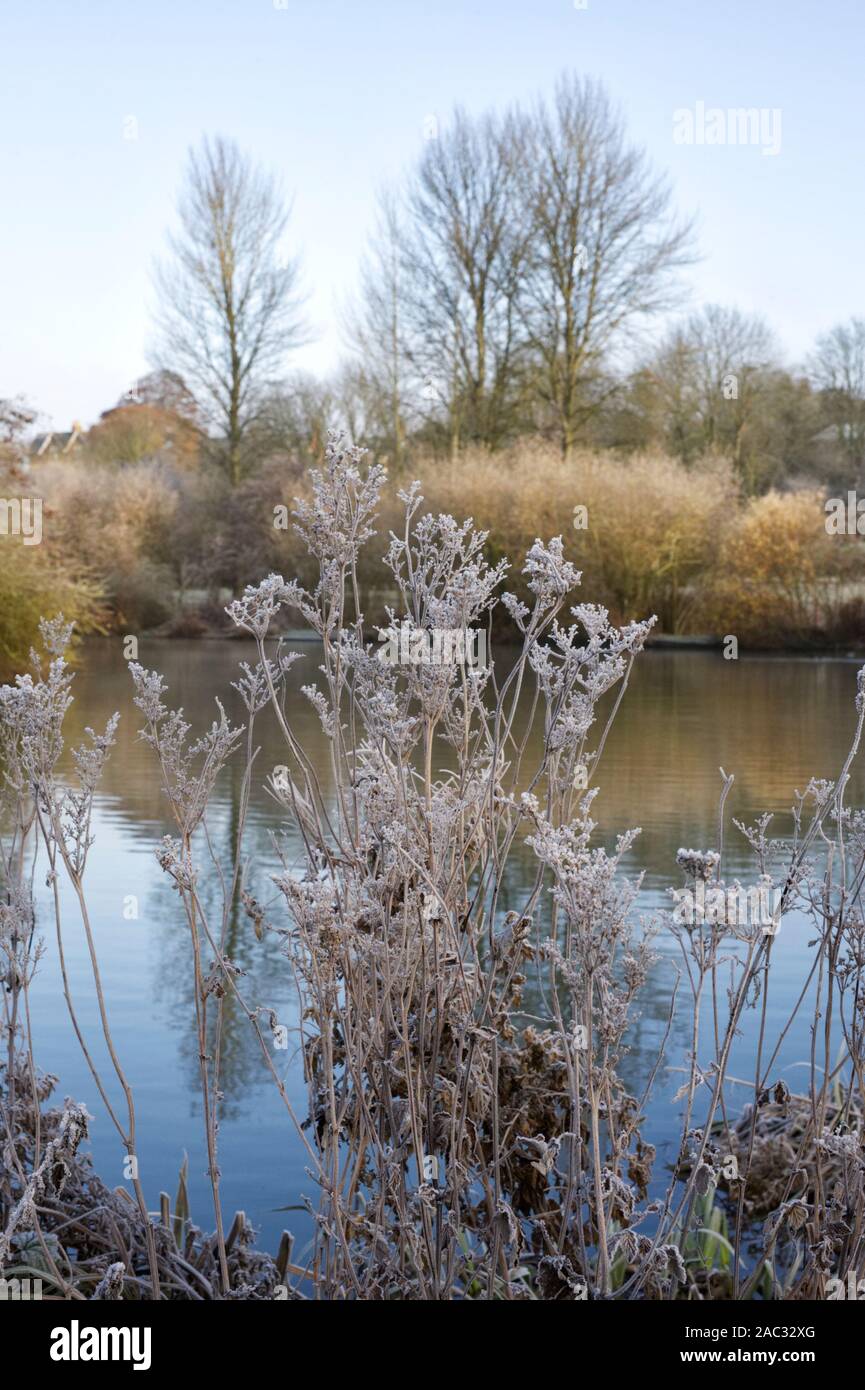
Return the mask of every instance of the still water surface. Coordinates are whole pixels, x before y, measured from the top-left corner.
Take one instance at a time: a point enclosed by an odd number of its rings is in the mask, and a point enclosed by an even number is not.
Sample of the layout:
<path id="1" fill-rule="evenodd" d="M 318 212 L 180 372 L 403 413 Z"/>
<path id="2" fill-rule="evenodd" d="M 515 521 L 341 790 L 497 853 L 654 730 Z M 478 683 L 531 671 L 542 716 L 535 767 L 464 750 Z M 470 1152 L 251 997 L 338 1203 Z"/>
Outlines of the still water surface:
<path id="1" fill-rule="evenodd" d="M 671 905 L 666 891 L 681 882 L 674 860 L 678 847 L 714 848 L 722 767 L 737 778 L 727 804 L 725 878 L 754 883 L 754 864 L 732 817 L 751 823 L 764 808 L 778 814 L 772 833 L 787 833 L 793 793 L 812 777 L 837 777 L 852 738 L 857 663 L 780 657 L 725 661 L 719 652 L 651 650 L 639 658 L 601 765 L 595 809 L 601 839 L 610 846 L 617 830 L 643 827 L 628 860 L 629 872 L 645 874 L 639 907 L 647 912 Z M 213 1223 L 201 1121 L 187 930 L 177 901 L 153 855 L 160 836 L 171 832 L 151 753 L 136 737 L 140 722 L 119 642 L 89 643 L 75 682 L 76 701 L 67 719 L 67 746 L 80 742 L 86 724 L 99 729 L 116 709 L 122 714 L 118 739 L 100 791 L 86 884 L 114 1037 L 136 1097 L 141 1177 L 151 1209 L 163 1188 L 173 1194 L 184 1153 L 188 1154 L 192 1220 L 209 1230 Z M 260 1232 L 262 1245 L 275 1250 L 282 1228 L 295 1232 L 297 1259 L 309 1234 L 309 1217 L 296 1209 L 304 1194 L 315 1195 L 303 1152 L 269 1080 L 248 1023 L 228 1006 L 224 1050 L 220 1162 L 226 1217 L 242 1207 Z M 53 927 L 43 891 L 39 927 L 47 947 L 31 997 L 37 1061 L 60 1078 L 58 1093 L 83 1100 L 93 1115 L 92 1143 L 97 1169 L 111 1186 L 123 1183 L 123 1153 L 73 1035 L 62 996 Z M 165 674 L 171 705 L 181 704 L 195 731 L 210 724 L 217 695 L 237 723 L 244 713 L 231 687 L 239 660 L 255 661 L 251 643 L 142 641 L 139 658 Z M 669 934 L 657 942 L 658 955 L 621 1071 L 632 1090 L 643 1091 L 665 1026 L 678 949 Z M 247 970 L 245 996 L 272 1006 L 291 1026 L 295 1005 L 288 968 L 271 933 L 260 943 L 242 912 L 232 921 L 227 953 Z M 260 785 L 266 772 L 286 759 L 274 725 L 263 716 L 257 728 L 262 749 L 247 831 L 251 886 L 280 909 L 267 876 L 278 868 L 270 837 L 277 824 L 274 805 Z M 811 962 L 813 929 L 794 915 L 786 917 L 775 945 L 768 1013 L 769 1039 L 783 1026 Z M 688 1045 L 688 992 L 684 987 L 644 1132 L 664 1158 L 676 1140 L 679 1106 L 673 1103 Z M 65 950 L 79 1016 L 107 1077 L 87 954 L 71 898 L 66 898 Z M 297 687 L 314 678 L 318 648 L 303 643 L 290 704 L 295 728 L 324 769 L 328 763 L 320 723 Z M 243 769 L 239 756 L 218 783 L 209 822 L 214 845 L 227 857 L 236 821 Z M 809 1036 L 805 1011 L 788 1034 L 775 1070 L 794 1090 L 806 1088 Z M 518 906 L 536 861 L 527 851 L 513 861 L 505 907 Z M 746 1079 L 752 1072 L 755 1016 L 751 1013 L 732 1060 L 731 1075 Z M 281 1053 L 291 1096 L 301 1117 L 306 1096 L 292 1050 Z M 846 805 L 862 805 L 865 780 L 861 763 L 854 767 Z M 731 1086 L 728 1095 L 734 1109 L 748 1100 L 747 1088 Z M 124 901 L 135 895 L 138 919 L 124 918 Z"/>

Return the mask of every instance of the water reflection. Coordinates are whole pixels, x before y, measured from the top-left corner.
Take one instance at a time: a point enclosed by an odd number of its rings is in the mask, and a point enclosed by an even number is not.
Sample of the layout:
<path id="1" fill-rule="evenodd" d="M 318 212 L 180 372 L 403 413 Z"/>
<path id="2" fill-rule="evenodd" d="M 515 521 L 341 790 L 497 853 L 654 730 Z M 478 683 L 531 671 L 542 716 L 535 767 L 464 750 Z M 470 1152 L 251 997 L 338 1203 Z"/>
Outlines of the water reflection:
<path id="1" fill-rule="evenodd" d="M 629 872 L 645 874 L 639 907 L 648 914 L 667 904 L 666 889 L 679 881 L 674 861 L 678 847 L 715 845 L 721 766 L 737 777 L 728 802 L 727 878 L 754 879 L 748 848 L 730 818 L 752 821 L 765 808 L 777 813 L 773 834 L 787 832 L 793 793 L 813 776 L 836 777 L 853 732 L 856 663 L 775 658 L 724 661 L 719 653 L 649 652 L 639 659 L 601 764 L 595 810 L 603 840 L 634 824 L 643 827 L 628 860 Z M 154 845 L 172 829 L 150 751 L 137 739 L 139 720 L 119 642 L 94 642 L 85 652 L 68 721 L 67 746 L 81 740 L 85 725 L 101 726 L 116 708 L 123 716 L 101 791 L 89 872 L 89 895 L 116 1041 L 135 1091 L 139 1113 L 142 1179 L 150 1201 L 173 1186 L 184 1151 L 189 1151 L 193 1215 L 200 1225 L 211 1224 L 200 1116 L 190 945 L 180 902 L 154 859 Z M 302 1241 L 307 1217 L 279 1212 L 311 1189 L 302 1152 L 263 1066 L 253 1031 L 230 995 L 223 1022 L 221 1164 L 226 1207 L 243 1207 L 271 1246 L 286 1223 Z M 39 1063 L 61 1076 L 60 1092 L 83 1099 L 96 1117 L 93 1138 L 96 1161 L 110 1183 L 122 1181 L 121 1155 L 66 1019 L 47 917 L 41 926 L 49 947 L 32 995 Z M 246 642 L 141 642 L 140 660 L 166 674 L 171 705 L 181 705 L 196 730 L 213 719 L 213 696 L 219 695 L 234 721 L 245 714 L 231 686 L 238 661 L 254 659 Z M 262 787 L 266 774 L 286 759 L 275 723 L 266 711 L 258 719 L 256 743 L 261 746 L 245 836 L 245 883 L 281 924 L 286 925 L 270 875 L 280 866 L 271 835 L 278 824 L 273 803 Z M 273 1008 L 290 1029 L 296 1022 L 296 1003 L 289 967 L 272 932 L 259 939 L 241 906 L 233 904 L 227 922 L 227 953 L 246 972 L 241 982 L 245 997 Z M 658 938 L 658 958 L 627 1039 L 630 1050 L 620 1069 L 630 1090 L 641 1093 L 666 1028 L 677 949 L 670 936 Z M 687 996 L 683 991 L 649 1117 L 648 1135 L 659 1147 L 677 1133 L 678 1107 L 671 1105 L 689 1042 Z M 776 945 L 768 1025 L 782 1021 L 807 972 L 809 931 L 803 922 L 787 922 Z M 318 718 L 298 689 L 315 677 L 319 650 L 310 643 L 290 675 L 293 725 L 311 752 L 326 794 L 331 786 L 330 759 Z M 208 825 L 214 852 L 227 865 L 236 839 L 242 792 L 242 757 L 237 756 L 219 781 Z M 68 899 L 67 952 L 73 987 L 90 1037 L 97 1033 L 86 955 Z M 519 907 L 536 864 L 525 848 L 510 863 L 500 907 Z M 809 1054 L 804 1012 L 788 1036 L 777 1065 L 795 1089 L 797 1065 Z M 303 1088 L 291 1042 L 288 1051 L 273 1054 L 302 1116 Z M 747 1078 L 754 1063 L 750 1014 L 732 1059 L 732 1075 Z M 223 914 L 219 883 L 210 875 L 201 882 L 204 905 L 217 931 Z M 862 804 L 863 769 L 855 767 L 846 803 Z M 124 918 L 124 899 L 138 899 L 138 919 Z M 289 832 L 285 852 L 299 858 L 299 845 Z M 738 1091 L 730 1097 L 737 1108 L 748 1096 Z"/>

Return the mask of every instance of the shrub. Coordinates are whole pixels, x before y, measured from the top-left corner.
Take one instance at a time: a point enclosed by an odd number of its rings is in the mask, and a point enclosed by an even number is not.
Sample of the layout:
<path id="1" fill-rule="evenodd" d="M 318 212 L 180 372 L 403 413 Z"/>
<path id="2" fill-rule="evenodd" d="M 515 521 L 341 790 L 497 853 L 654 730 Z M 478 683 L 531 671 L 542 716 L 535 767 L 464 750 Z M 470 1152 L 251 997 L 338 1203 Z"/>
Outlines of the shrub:
<path id="1" fill-rule="evenodd" d="M 706 614 L 716 631 L 735 634 L 745 642 L 768 646 L 815 642 L 836 631 L 846 607 L 848 618 L 856 614 L 847 590 L 850 583 L 863 577 L 861 543 L 855 537 L 831 536 L 826 533 L 822 494 L 810 491 L 782 494 L 774 491 L 752 501 L 724 531 L 723 541 L 705 599 Z"/>
<path id="2" fill-rule="evenodd" d="M 667 456 L 652 453 L 621 460 L 612 454 L 576 453 L 568 462 L 547 445 L 523 442 L 495 457 L 481 450 L 466 450 L 457 461 L 431 466 L 424 493 L 427 504 L 435 510 L 471 515 L 476 525 L 490 532 L 486 545 L 487 558 L 494 563 L 503 555 L 525 552 L 539 534 L 562 534 L 565 556 L 582 570 L 584 591 L 591 599 L 608 606 L 615 621 L 625 621 L 651 611 L 658 615 L 661 629 L 673 633 L 702 626 L 698 603 L 701 580 L 714 565 L 725 521 L 738 505 L 729 467 L 717 460 L 707 460 L 690 470 Z M 575 530 L 575 506 L 587 507 L 588 527 Z M 525 599 L 525 584 L 517 573 L 508 582 Z"/>
<path id="3" fill-rule="evenodd" d="M 171 571 L 165 566 L 156 564 L 146 557 L 139 558 L 135 566 L 111 567 L 105 577 L 105 589 L 111 603 L 115 626 L 140 632 L 159 627 L 175 613 L 176 607 Z"/>
<path id="4" fill-rule="evenodd" d="M 106 597 L 117 622 L 146 627 L 162 623 L 173 609 L 173 590 L 171 529 L 181 495 L 177 475 L 165 464 L 143 462 L 120 468 L 71 462 L 45 466 L 37 476 L 52 514 L 51 534 L 58 551 L 76 568 L 87 568 L 101 577 Z"/>
<path id="5" fill-rule="evenodd" d="M 7 499 L 36 495 L 41 503 L 41 536 L 36 544 L 26 544 L 23 536 L 0 533 L 0 679 L 9 679 L 14 673 L 30 668 L 30 651 L 37 643 L 40 619 L 43 615 L 63 610 L 83 633 L 96 629 L 105 615 L 100 586 L 86 561 L 66 555 L 58 536 L 58 519 L 31 477 L 25 478 L 14 465 L 0 468 L 0 488 Z"/>
<path id="6" fill-rule="evenodd" d="M 658 615 L 660 630 L 670 633 L 699 630 L 704 619 L 700 609 L 701 585 L 716 565 L 723 532 L 738 502 L 730 471 L 719 461 L 707 461 L 690 469 L 664 455 L 640 455 L 628 460 L 582 458 L 579 464 L 577 489 L 588 512 L 588 529 L 578 532 L 577 561 L 583 573 L 583 582 L 592 597 L 607 604 L 618 622 L 649 611 Z"/>
<path id="7" fill-rule="evenodd" d="M 62 610 L 74 622 L 80 634 L 99 630 L 104 613 L 100 587 L 95 580 L 85 575 L 75 575 L 49 553 L 44 545 L 27 547 L 17 538 L 2 536 L 0 540 L 0 679 L 8 680 L 16 673 L 30 668 L 30 650 L 37 642 L 40 618 Z"/>

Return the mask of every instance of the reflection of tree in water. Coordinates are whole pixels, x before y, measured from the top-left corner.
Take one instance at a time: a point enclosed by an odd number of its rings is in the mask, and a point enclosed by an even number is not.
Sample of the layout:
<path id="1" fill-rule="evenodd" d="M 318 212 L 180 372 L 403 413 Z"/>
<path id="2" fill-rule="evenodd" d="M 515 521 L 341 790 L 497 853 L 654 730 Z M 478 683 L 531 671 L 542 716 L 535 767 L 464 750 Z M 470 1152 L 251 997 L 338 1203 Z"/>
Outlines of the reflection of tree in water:
<path id="1" fill-rule="evenodd" d="M 67 724 L 67 752 L 83 740 L 85 725 L 102 728 L 116 709 L 122 713 L 115 744 L 100 789 L 100 799 L 123 824 L 123 835 L 147 855 L 151 921 L 161 924 L 153 992 L 166 1030 L 179 1035 L 179 1056 L 192 1107 L 201 1108 L 192 951 L 188 923 L 179 897 L 156 864 L 153 852 L 164 834 L 176 836 L 154 754 L 137 737 L 143 720 L 132 702 L 132 686 L 120 641 L 87 643 Z M 246 714 L 230 682 L 238 678 L 238 661 L 254 659 L 250 644 L 191 643 L 143 641 L 141 663 L 164 672 L 168 688 L 166 700 L 170 707 L 183 707 L 194 737 L 214 718 L 213 696 L 221 698 L 233 723 L 245 723 Z M 277 1010 L 279 1021 L 289 1026 L 288 1050 L 273 1053 L 278 1072 L 284 1070 L 297 1047 L 297 1034 L 291 1030 L 297 1012 L 289 966 L 281 953 L 279 937 L 266 930 L 260 942 L 237 894 L 229 912 L 224 951 L 246 973 L 237 982 L 248 1004 Z M 278 867 L 269 831 L 280 827 L 274 806 L 260 787 L 273 766 L 285 758 L 274 720 L 267 710 L 257 720 L 254 744 L 262 749 L 253 769 L 252 795 L 244 835 L 245 884 L 264 904 L 272 903 L 274 924 L 287 925 L 282 901 L 267 876 Z M 223 997 L 221 1051 L 222 1112 L 227 1119 L 242 1111 L 253 1087 L 273 1084 L 266 1071 L 255 1032 L 230 989 Z M 229 885 L 239 817 L 245 753 L 238 751 L 219 777 L 207 819 L 211 842 Z M 194 849 L 200 873 L 197 888 L 214 940 L 218 940 L 223 918 L 222 887 L 200 831 Z M 308 705 L 295 692 L 292 701 L 303 738 L 324 738 Z M 109 873 L 97 842 L 91 855 L 90 878 Z M 211 997 L 208 1010 L 211 1044 L 215 1043 L 216 1001 Z M 213 956 L 206 939 L 201 943 L 205 971 Z M 263 1036 L 271 1044 L 267 1015 L 261 1021 Z M 302 679 L 299 670 L 291 672 L 297 685 Z"/>
<path id="2" fill-rule="evenodd" d="M 663 890 L 680 882 L 674 859 L 679 846 L 714 846 L 721 765 L 737 777 L 728 805 L 725 876 L 747 881 L 755 870 L 744 841 L 730 823 L 733 816 L 750 821 L 764 808 L 787 813 L 795 786 L 803 787 L 811 776 L 836 777 L 849 741 L 856 664 L 761 660 L 726 662 L 716 653 L 648 652 L 638 660 L 599 767 L 595 843 L 609 844 L 616 833 L 636 824 L 644 827 L 627 858 L 627 875 L 647 874 L 638 908 L 645 911 L 670 906 Z M 119 642 L 88 645 L 69 719 L 68 747 L 82 740 L 84 724 L 99 728 L 118 707 L 123 717 L 101 791 L 129 840 L 150 851 L 171 828 L 153 757 L 135 738 L 141 719 L 132 706 L 130 681 Z M 189 931 L 179 899 L 152 860 L 153 920 L 161 923 L 155 990 L 166 1029 L 176 1034 L 187 1090 L 197 1106 L 199 1078 Z M 141 661 L 166 672 L 171 705 L 183 705 L 196 732 L 210 722 L 217 693 L 236 723 L 245 718 L 230 688 L 239 659 L 255 660 L 247 644 L 144 643 Z M 247 974 L 239 982 L 247 1001 L 275 1007 L 289 1028 L 289 1050 L 273 1054 L 279 1071 L 297 1066 L 296 1006 L 290 969 L 272 932 L 259 942 L 241 904 L 232 904 L 225 950 Z M 272 907 L 271 921 L 287 927 L 289 919 L 267 875 L 277 866 L 269 832 L 278 826 L 278 812 L 261 787 L 268 773 L 287 758 L 274 721 L 265 715 L 257 722 L 255 743 L 260 746 L 245 837 L 248 888 Z M 631 1050 L 619 1063 L 622 1080 L 631 1094 L 642 1095 L 666 1026 L 677 954 L 669 936 L 655 943 L 661 957 L 649 974 L 625 1039 Z M 270 1085 L 254 1032 L 229 991 L 224 1000 L 222 1083 L 226 1116 L 241 1114 L 260 1084 Z M 664 1160 L 664 1140 L 676 1141 L 680 1106 L 670 1101 L 684 1076 L 667 1068 L 683 1066 L 690 1042 L 690 991 L 683 981 L 664 1061 L 658 1072 L 645 1130 Z M 319 771 L 326 797 L 331 787 L 328 745 L 314 714 L 296 688 L 313 676 L 319 660 L 315 648 L 307 648 L 305 661 L 289 673 L 290 718 Z M 240 754 L 231 760 L 217 787 L 209 822 L 214 849 L 227 866 L 237 826 L 244 761 Z M 518 842 L 504 870 L 498 901 L 498 915 L 522 910 L 537 868 L 533 852 Z M 222 913 L 220 884 L 201 845 L 199 891 L 215 931 Z M 531 965 L 524 997 L 526 1013 L 547 1014 Z M 535 913 L 542 936 L 549 921 L 549 896 L 544 888 Z M 531 732 L 524 762 L 528 768 L 539 752 L 540 730 Z M 849 802 L 862 802 L 862 772 L 855 767 Z M 108 873 L 95 845 L 90 874 Z M 782 813 L 773 824 L 772 833 L 784 834 L 790 818 Z"/>
<path id="3" fill-rule="evenodd" d="M 199 1110 L 199 1065 L 195 1013 L 193 961 L 188 923 L 179 897 L 165 878 L 155 884 L 153 919 L 161 923 L 157 992 L 166 1028 L 179 1033 L 179 1054 L 194 1109 Z M 289 1027 L 288 1050 L 273 1053 L 276 1069 L 281 1073 L 297 1050 L 296 1003 L 290 969 L 276 934 L 265 929 L 260 941 L 237 892 L 229 910 L 224 952 L 243 972 L 237 983 L 248 1005 L 265 1009 L 258 1022 L 268 1046 L 272 1045 L 268 1010 L 275 1009 L 279 1021 Z M 265 1067 L 256 1033 L 230 988 L 221 1001 L 220 1089 L 224 1096 L 220 1109 L 225 1118 L 236 1118 L 250 1101 L 252 1087 L 274 1084 Z M 282 899 L 268 878 L 279 866 L 264 823 L 249 820 L 244 838 L 247 870 L 243 886 L 272 908 L 267 917 L 274 925 L 287 926 Z M 213 851 L 221 861 L 229 888 L 232 847 L 236 842 L 243 768 L 239 761 L 222 775 L 220 802 L 211 809 L 208 825 Z M 223 909 L 222 888 L 202 835 L 193 847 L 200 871 L 198 893 L 213 939 L 219 941 Z M 216 1048 L 217 1000 L 211 995 L 208 1010 L 209 1047 Z M 212 961 L 212 951 L 202 935 L 202 962 L 206 973 Z"/>

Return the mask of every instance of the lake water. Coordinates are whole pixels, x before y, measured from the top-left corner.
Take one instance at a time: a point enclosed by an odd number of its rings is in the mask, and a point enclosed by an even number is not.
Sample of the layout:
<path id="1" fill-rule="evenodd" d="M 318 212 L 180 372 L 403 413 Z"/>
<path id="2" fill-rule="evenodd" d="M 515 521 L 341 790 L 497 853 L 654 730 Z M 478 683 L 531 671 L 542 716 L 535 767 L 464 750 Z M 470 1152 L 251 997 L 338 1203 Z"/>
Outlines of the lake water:
<path id="1" fill-rule="evenodd" d="M 721 766 L 737 778 L 727 804 L 725 878 L 754 883 L 754 866 L 731 817 L 751 822 L 765 809 L 779 813 L 774 832 L 787 832 L 793 793 L 812 777 L 837 777 L 852 738 L 857 662 L 776 657 L 725 661 L 719 652 L 653 650 L 639 658 L 597 776 L 599 837 L 609 844 L 617 830 L 642 826 L 628 869 L 645 873 L 640 908 L 670 907 L 667 889 L 682 882 L 674 861 L 678 847 L 711 848 L 715 843 Z M 175 1193 L 179 1166 L 187 1152 L 193 1221 L 209 1230 L 213 1222 L 201 1120 L 188 936 L 180 907 L 153 855 L 158 840 L 171 831 L 151 752 L 136 738 L 139 721 L 119 640 L 88 643 L 75 684 L 76 700 L 67 721 L 67 745 L 79 742 L 86 724 L 99 729 L 115 709 L 121 713 L 118 741 L 101 788 L 86 882 L 115 1042 L 136 1096 L 140 1171 L 149 1206 L 156 1208 L 160 1189 Z M 309 1217 L 295 1209 L 305 1192 L 315 1197 L 300 1145 L 273 1089 L 248 1023 L 228 1003 L 224 1053 L 220 1163 L 226 1220 L 242 1207 L 260 1232 L 261 1243 L 274 1251 L 283 1227 L 295 1232 L 297 1259 L 309 1234 Z M 57 1093 L 83 1100 L 94 1116 L 92 1143 L 97 1168 L 110 1186 L 123 1184 L 123 1153 L 75 1040 L 62 997 L 53 928 L 43 890 L 39 926 L 47 949 L 31 994 L 36 1061 L 61 1079 Z M 230 686 L 239 660 L 255 660 L 252 643 L 142 640 L 138 659 L 166 675 L 170 704 L 180 704 L 196 730 L 210 724 L 218 695 L 238 723 L 243 713 Z M 231 923 L 228 954 L 246 969 L 244 993 L 273 1007 L 290 1026 L 295 1005 L 288 967 L 272 934 L 260 943 L 242 912 Z M 663 1032 L 678 948 L 669 934 L 658 940 L 658 954 L 622 1072 L 631 1088 L 642 1091 Z M 813 957 L 808 924 L 791 914 L 774 945 L 768 1016 L 770 1040 L 785 1020 Z M 644 1133 L 669 1158 L 680 1107 L 673 1103 L 688 1042 L 688 992 L 684 988 Z M 65 897 L 67 962 L 80 1019 L 100 1061 L 105 1062 L 85 945 L 71 899 Z M 247 840 L 252 885 L 280 911 L 268 874 L 278 867 L 269 836 L 277 824 L 274 803 L 258 785 L 252 800 Z M 243 763 L 237 758 L 218 784 L 209 820 L 214 845 L 227 855 L 237 814 Z M 291 709 L 296 730 L 325 768 L 324 740 L 317 717 L 297 690 L 317 665 L 317 647 L 303 644 L 306 659 L 294 667 Z M 789 1034 L 774 1070 L 795 1090 L 807 1087 L 808 1015 L 803 1011 Z M 258 729 L 262 775 L 286 759 L 272 722 L 263 716 Z M 755 1014 L 749 1013 L 729 1071 L 741 1079 L 752 1075 Z M 527 852 L 515 860 L 506 907 L 517 904 L 535 859 Z M 290 1093 L 303 1116 L 305 1091 L 291 1050 L 281 1053 Z M 847 805 L 862 805 L 865 782 L 861 765 L 854 767 Z M 747 1087 L 730 1086 L 727 1097 L 736 1110 L 748 1099 Z M 124 917 L 124 902 L 133 895 L 138 901 L 138 919 Z"/>

